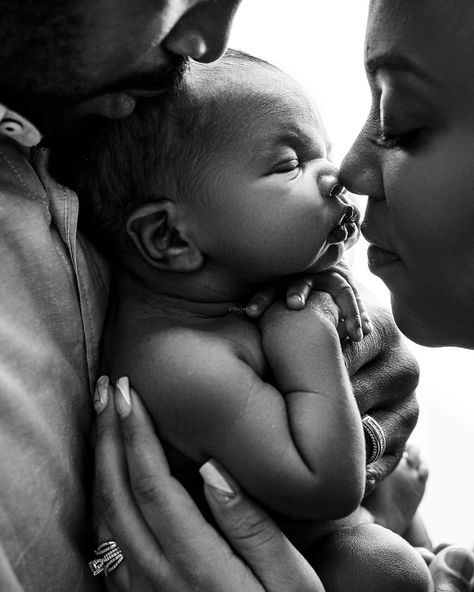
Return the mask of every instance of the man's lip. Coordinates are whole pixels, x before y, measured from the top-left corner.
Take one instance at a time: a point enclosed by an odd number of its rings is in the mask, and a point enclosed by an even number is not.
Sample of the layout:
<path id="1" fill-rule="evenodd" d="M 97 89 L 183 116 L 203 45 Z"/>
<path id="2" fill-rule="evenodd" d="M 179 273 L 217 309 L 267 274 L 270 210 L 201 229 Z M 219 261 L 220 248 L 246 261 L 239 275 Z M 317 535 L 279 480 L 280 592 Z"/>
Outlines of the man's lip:
<path id="1" fill-rule="evenodd" d="M 123 92 L 135 98 L 151 98 L 162 94 L 167 90 L 162 88 L 154 90 L 136 89 L 129 89 Z"/>

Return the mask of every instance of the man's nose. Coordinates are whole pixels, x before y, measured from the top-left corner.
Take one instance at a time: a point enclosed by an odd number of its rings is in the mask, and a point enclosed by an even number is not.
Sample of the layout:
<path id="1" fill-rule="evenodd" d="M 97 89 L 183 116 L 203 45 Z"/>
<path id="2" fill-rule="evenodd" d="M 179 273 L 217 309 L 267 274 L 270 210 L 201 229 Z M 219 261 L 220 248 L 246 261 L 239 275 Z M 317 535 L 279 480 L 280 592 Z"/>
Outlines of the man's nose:
<path id="1" fill-rule="evenodd" d="M 233 19 L 241 0 L 202 0 L 196 4 L 180 18 L 164 41 L 165 48 L 172 53 L 186 57 L 190 57 L 201 62 L 211 62 L 219 58 L 225 52 Z"/>

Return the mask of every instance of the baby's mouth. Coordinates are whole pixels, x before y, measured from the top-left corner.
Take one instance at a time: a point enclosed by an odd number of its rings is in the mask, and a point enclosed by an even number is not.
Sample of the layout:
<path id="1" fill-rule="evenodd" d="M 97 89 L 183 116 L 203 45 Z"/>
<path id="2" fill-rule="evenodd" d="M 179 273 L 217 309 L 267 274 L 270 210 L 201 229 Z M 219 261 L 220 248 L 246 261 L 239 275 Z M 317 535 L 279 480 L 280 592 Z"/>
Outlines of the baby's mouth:
<path id="1" fill-rule="evenodd" d="M 351 238 L 351 245 L 356 241 L 360 232 L 359 226 L 360 216 L 359 210 L 353 204 L 348 204 L 346 207 L 343 215 L 336 226 L 332 229 L 327 238 L 327 243 L 334 244 L 348 241 Z"/>

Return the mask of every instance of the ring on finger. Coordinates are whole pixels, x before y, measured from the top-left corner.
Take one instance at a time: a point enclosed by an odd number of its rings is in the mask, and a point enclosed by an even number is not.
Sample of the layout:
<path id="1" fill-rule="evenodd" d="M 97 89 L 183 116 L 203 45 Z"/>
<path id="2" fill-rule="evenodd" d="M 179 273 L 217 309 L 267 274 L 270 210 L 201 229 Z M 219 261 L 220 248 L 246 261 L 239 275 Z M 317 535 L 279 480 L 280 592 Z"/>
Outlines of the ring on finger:
<path id="1" fill-rule="evenodd" d="M 367 448 L 367 453 L 366 464 L 368 465 L 375 462 L 384 454 L 386 447 L 386 440 L 384 432 L 378 422 L 371 416 L 367 414 L 363 416 L 362 421 Z"/>
<path id="2" fill-rule="evenodd" d="M 123 555 L 121 550 L 115 541 L 111 540 L 100 543 L 93 553 L 98 557 L 89 562 L 89 567 L 94 577 L 102 573 L 107 577 L 123 560 Z"/>

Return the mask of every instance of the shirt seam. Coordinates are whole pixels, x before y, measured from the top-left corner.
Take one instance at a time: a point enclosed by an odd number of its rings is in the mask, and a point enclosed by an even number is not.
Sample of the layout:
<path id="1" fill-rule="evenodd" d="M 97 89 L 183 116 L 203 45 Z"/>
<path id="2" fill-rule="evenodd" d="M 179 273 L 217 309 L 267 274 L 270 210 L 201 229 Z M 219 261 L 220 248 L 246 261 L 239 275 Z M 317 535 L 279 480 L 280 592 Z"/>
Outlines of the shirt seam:
<path id="1" fill-rule="evenodd" d="M 19 181 L 22 187 L 25 191 L 27 197 L 36 203 L 39 200 L 47 209 L 49 212 L 49 205 L 47 201 L 42 197 L 38 196 L 37 200 L 31 192 L 22 176 L 16 168 L 11 160 L 7 156 L 3 151 L 0 151 L 0 155 L 4 160 L 13 172 Z"/>

